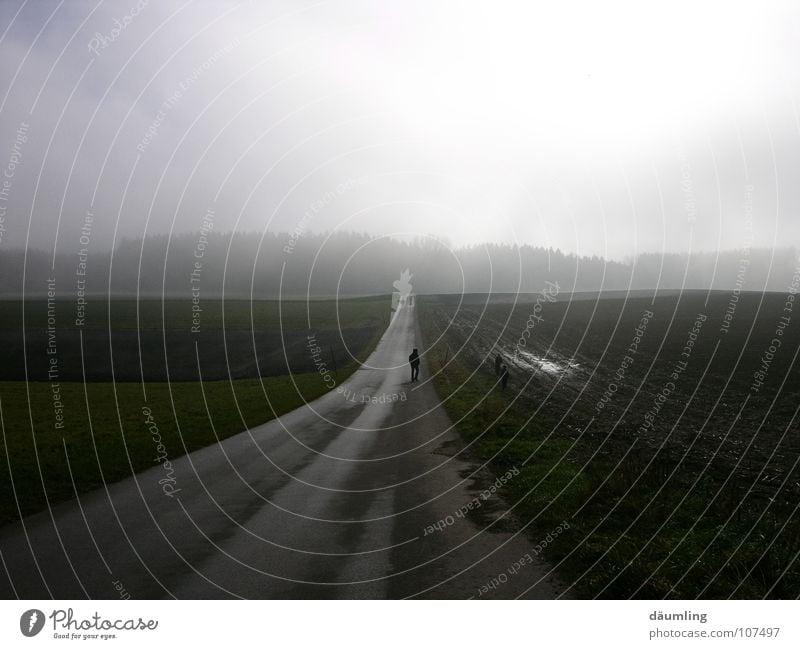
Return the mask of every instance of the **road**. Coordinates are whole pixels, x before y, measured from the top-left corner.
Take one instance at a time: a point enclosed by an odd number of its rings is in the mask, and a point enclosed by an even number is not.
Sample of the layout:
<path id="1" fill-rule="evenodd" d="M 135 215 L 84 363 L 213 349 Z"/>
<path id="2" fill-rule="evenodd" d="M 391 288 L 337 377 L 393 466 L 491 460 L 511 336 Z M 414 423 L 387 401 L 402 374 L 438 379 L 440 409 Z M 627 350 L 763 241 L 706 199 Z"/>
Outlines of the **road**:
<path id="1" fill-rule="evenodd" d="M 421 381 L 411 384 L 407 356 L 420 339 L 413 306 L 401 306 L 368 362 L 343 384 L 320 399 L 268 423 L 174 460 L 175 494 L 168 497 L 161 487 L 166 473 L 160 465 L 0 529 L 0 595 L 4 598 L 253 598 L 514 598 L 554 598 L 563 592 L 548 566 L 536 560 L 509 576 L 509 568 L 531 551 L 532 542 L 507 513 L 501 489 L 485 500 L 479 496 L 496 478 L 464 455 L 462 444 L 428 379 L 424 355 Z M 475 502 L 480 504 L 464 517 L 456 514 Z"/>

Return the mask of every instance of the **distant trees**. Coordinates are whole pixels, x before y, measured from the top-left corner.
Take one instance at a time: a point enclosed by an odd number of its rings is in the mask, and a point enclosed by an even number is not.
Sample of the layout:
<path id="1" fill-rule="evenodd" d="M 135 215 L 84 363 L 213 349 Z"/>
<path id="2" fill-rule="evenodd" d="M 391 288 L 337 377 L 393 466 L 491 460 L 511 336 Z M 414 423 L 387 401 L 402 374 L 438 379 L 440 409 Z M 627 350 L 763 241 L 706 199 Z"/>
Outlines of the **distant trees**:
<path id="1" fill-rule="evenodd" d="M 89 251 L 85 288 L 90 294 L 134 295 L 191 297 L 191 287 L 199 287 L 200 295 L 268 298 L 313 296 L 389 294 L 403 269 L 410 268 L 415 293 L 508 293 L 541 291 L 545 281 L 558 281 L 563 292 L 663 288 L 705 288 L 751 290 L 785 290 L 798 263 L 795 249 L 734 251 L 689 254 L 643 254 L 628 262 L 607 261 L 599 257 L 578 256 L 540 247 L 491 244 L 454 248 L 424 237 L 409 242 L 357 233 L 334 232 L 300 236 L 292 247 L 286 247 L 291 235 L 274 233 L 211 233 L 200 250 L 197 234 L 182 234 L 169 239 L 162 235 L 120 242 L 112 252 Z M 0 253 L 0 295 L 43 294 L 48 278 L 55 277 L 59 296 L 68 297 L 75 291 L 77 253 L 59 250 L 51 271 L 52 254 L 38 250 L 21 251 L 4 249 Z M 191 273 L 198 280 L 190 284 Z"/>

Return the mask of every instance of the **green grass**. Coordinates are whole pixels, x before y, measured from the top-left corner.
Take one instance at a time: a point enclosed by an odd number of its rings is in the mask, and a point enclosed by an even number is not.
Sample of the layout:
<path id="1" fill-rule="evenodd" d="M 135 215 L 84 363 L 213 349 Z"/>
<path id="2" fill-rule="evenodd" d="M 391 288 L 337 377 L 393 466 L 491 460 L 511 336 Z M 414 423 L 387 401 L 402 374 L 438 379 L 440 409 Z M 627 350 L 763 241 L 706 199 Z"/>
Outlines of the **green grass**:
<path id="1" fill-rule="evenodd" d="M 158 453 L 142 410 L 149 407 L 170 460 L 270 420 L 324 394 L 328 389 L 318 373 L 293 374 L 294 383 L 286 375 L 248 380 L 162 383 L 60 382 L 60 399 L 64 406 L 64 428 L 55 428 L 51 382 L 0 381 L 0 412 L 3 423 L 0 460 L 0 524 L 46 508 L 48 502 L 55 503 L 153 466 Z M 343 325 L 388 320 L 388 301 L 372 299 L 341 302 Z M 331 302 L 312 303 L 311 310 L 319 328 L 336 328 L 336 310 Z M 366 347 L 357 354 L 357 361 L 339 368 L 336 377 L 339 383 L 345 380 L 374 349 L 384 330 L 379 328 Z M 305 330 L 304 305 L 288 302 L 281 307 L 292 315 L 291 324 Z M 277 326 L 277 303 L 257 306 L 266 324 Z M 114 325 L 127 326 L 130 312 Z M 239 306 L 236 317 L 244 317 L 247 310 Z M 157 309 L 151 304 L 147 307 L 151 316 Z"/>
<path id="2" fill-rule="evenodd" d="M 772 399 L 763 394 L 753 399 L 733 435 L 718 447 L 736 412 L 714 413 L 698 443 L 682 458 L 695 434 L 693 426 L 710 413 L 740 350 L 745 364 L 735 374 L 749 380 L 748 363 L 759 356 L 783 304 L 777 299 L 756 322 L 754 338 L 747 344 L 744 338 L 753 319 L 743 318 L 731 339 L 719 347 L 708 377 L 701 383 L 699 375 L 715 344 L 716 327 L 711 325 L 671 408 L 664 407 L 659 428 L 649 440 L 633 434 L 641 414 L 652 404 L 652 395 L 664 382 L 659 361 L 651 378 L 635 377 L 651 393 L 635 399 L 629 389 L 613 403 L 614 416 L 596 417 L 591 434 L 581 434 L 607 379 L 586 381 L 582 398 L 574 385 L 560 385 L 548 396 L 552 383 L 537 379 L 523 388 L 526 377 L 515 367 L 507 392 L 496 390 L 494 373 L 468 338 L 485 351 L 507 316 L 507 307 L 489 309 L 489 318 L 476 327 L 474 319 L 432 298 L 418 301 L 423 339 L 431 342 L 445 332 L 438 344 L 427 349 L 427 358 L 446 409 L 479 460 L 490 462 L 498 474 L 516 466 L 521 473 L 503 489 L 536 543 L 566 520 L 571 527 L 545 548 L 545 555 L 576 596 L 616 598 L 772 597 L 793 598 L 800 594 L 800 577 L 795 560 L 800 549 L 800 521 L 797 516 L 798 451 L 795 437 L 779 443 L 779 433 L 791 424 L 797 386 L 796 372 L 784 390 L 793 407 L 778 406 L 748 453 L 742 453 Z M 577 305 L 578 317 L 569 314 L 563 304 L 549 310 L 550 324 L 537 331 L 547 346 L 553 339 L 564 358 L 571 356 L 584 332 L 591 343 L 582 349 L 581 365 L 593 368 L 613 329 L 619 310 L 591 315 L 589 305 Z M 652 324 L 651 347 L 644 348 L 635 368 L 642 373 L 662 341 L 661 357 L 673 358 L 684 343 L 686 326 L 702 306 L 690 299 L 673 314 L 674 302 L 655 304 L 678 331 L 668 335 L 662 322 Z M 698 382 L 701 390 L 682 426 L 670 436 L 669 429 Z M 634 305 L 630 318 L 625 313 L 618 335 L 625 345 L 642 306 Z M 743 396 L 743 384 L 731 383 L 722 401 L 739 404 Z M 788 481 L 785 488 L 758 480 L 762 467 Z M 520 332 L 527 316 L 524 306 L 510 321 L 509 332 Z M 613 371 L 617 357 L 613 354 L 600 364 Z M 781 371 L 787 371 L 794 345 L 781 361 Z M 631 405 L 623 421 L 614 426 L 625 405 Z M 767 467 L 765 458 L 777 448 L 777 456 Z M 715 306 L 710 304 L 709 321 L 716 317 Z"/>
<path id="3" fill-rule="evenodd" d="M 64 429 L 54 430 L 51 386 L 47 383 L 0 382 L 3 425 L 3 454 L 0 477 L 3 493 L 10 497 L 0 500 L 0 520 L 7 521 L 16 517 L 7 459 L 10 463 L 20 508 L 23 514 L 39 511 L 49 502 L 60 501 L 108 482 L 112 482 L 153 465 L 157 453 L 142 410 L 145 405 L 151 410 L 169 457 L 173 458 L 262 423 L 324 394 L 325 386 L 317 374 L 295 375 L 299 393 L 286 377 L 272 377 L 259 380 L 146 384 L 146 400 L 140 384 L 128 383 L 61 383 L 61 400 L 67 406 Z M 69 471 L 70 465 L 75 484 L 73 489 Z"/>

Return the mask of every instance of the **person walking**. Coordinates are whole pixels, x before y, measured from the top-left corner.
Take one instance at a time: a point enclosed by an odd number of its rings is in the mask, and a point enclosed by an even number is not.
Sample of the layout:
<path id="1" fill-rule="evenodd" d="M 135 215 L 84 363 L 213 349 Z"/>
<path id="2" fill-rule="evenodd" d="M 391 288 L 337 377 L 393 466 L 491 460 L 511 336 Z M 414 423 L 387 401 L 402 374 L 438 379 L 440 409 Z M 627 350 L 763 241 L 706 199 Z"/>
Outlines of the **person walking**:
<path id="1" fill-rule="evenodd" d="M 503 391 L 506 388 L 509 376 L 508 367 L 504 364 L 502 364 L 500 372 L 500 377 L 502 389 Z"/>
<path id="2" fill-rule="evenodd" d="M 411 368 L 411 381 L 418 381 L 420 361 L 419 353 L 417 348 L 414 348 L 412 352 L 409 357 L 409 361 Z"/>
<path id="3" fill-rule="evenodd" d="M 499 352 L 496 356 L 494 363 L 495 373 L 498 377 L 500 374 L 502 363 L 502 358 Z"/>

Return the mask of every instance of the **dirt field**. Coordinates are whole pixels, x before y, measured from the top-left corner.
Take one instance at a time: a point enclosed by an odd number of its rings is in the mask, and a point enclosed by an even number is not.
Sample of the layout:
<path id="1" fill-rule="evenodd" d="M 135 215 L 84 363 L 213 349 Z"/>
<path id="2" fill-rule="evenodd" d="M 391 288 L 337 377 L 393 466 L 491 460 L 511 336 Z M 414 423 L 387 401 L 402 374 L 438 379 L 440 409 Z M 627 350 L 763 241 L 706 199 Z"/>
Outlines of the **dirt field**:
<path id="1" fill-rule="evenodd" d="M 690 292 L 653 297 L 566 300 L 561 296 L 528 296 L 518 305 L 473 300 L 459 307 L 457 298 L 430 299 L 425 305 L 428 352 L 440 372 L 436 380 L 451 412 L 481 451 L 506 465 L 520 463 L 529 468 L 532 485 L 550 470 L 549 479 L 525 496 L 528 516 L 551 520 L 571 518 L 584 535 L 573 540 L 576 547 L 553 550 L 587 592 L 618 596 L 754 596 L 799 595 L 800 587 L 795 561 L 800 545 L 800 525 L 795 517 L 800 496 L 800 437 L 796 418 L 800 385 L 796 363 L 800 339 L 800 310 L 786 294 L 742 294 L 732 306 L 730 293 Z M 508 389 L 499 391 L 493 360 L 499 351 L 510 372 Z"/>

